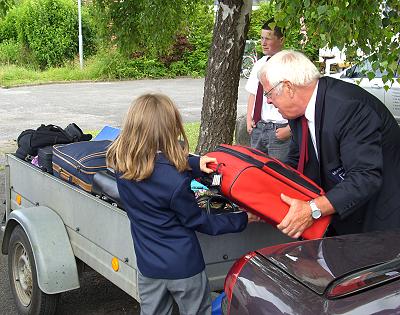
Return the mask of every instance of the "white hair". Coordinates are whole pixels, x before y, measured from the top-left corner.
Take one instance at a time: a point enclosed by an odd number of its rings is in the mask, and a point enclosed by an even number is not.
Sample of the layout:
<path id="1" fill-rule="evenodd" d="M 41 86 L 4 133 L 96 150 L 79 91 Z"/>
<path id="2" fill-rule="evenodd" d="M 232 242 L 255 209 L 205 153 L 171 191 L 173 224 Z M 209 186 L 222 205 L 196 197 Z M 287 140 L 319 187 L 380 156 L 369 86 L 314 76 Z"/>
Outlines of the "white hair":
<path id="1" fill-rule="evenodd" d="M 290 81 L 292 84 L 300 86 L 305 86 L 320 78 L 320 73 L 314 64 L 302 53 L 292 50 L 282 50 L 271 57 L 262 67 L 258 73 L 258 78 L 266 77 L 271 87 L 276 86 L 276 92 L 280 94 L 282 87 L 279 83 L 285 80 Z"/>

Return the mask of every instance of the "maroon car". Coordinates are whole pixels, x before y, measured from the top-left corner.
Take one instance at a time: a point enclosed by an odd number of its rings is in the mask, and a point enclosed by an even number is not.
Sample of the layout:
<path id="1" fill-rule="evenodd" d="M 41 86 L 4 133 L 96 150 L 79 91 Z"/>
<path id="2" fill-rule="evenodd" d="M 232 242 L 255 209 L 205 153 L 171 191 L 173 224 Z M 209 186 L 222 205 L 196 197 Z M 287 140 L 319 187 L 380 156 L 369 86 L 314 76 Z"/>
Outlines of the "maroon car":
<path id="1" fill-rule="evenodd" d="M 247 254 L 236 262 L 232 267 L 225 281 L 225 296 L 222 300 L 222 313 L 231 315 L 260 314 L 363 314 L 400 314 L 400 231 L 391 231 L 349 235 L 309 241 L 302 241 L 269 247 Z"/>

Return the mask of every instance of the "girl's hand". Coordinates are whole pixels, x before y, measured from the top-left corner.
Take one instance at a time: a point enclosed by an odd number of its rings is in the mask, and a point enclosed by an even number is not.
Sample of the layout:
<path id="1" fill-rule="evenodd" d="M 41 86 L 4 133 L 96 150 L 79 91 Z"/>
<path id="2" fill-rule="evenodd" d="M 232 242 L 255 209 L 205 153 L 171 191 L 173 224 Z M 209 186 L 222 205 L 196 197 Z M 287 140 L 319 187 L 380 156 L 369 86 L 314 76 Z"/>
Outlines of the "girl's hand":
<path id="1" fill-rule="evenodd" d="M 261 218 L 251 213 L 247 212 L 246 211 L 248 218 L 248 223 L 259 222 L 261 221 Z"/>
<path id="2" fill-rule="evenodd" d="M 217 164 L 217 162 L 216 158 L 209 157 L 205 155 L 200 157 L 200 170 L 204 172 L 209 174 L 209 173 L 213 172 L 213 170 L 207 167 L 208 162 L 209 163 L 213 163 Z"/>

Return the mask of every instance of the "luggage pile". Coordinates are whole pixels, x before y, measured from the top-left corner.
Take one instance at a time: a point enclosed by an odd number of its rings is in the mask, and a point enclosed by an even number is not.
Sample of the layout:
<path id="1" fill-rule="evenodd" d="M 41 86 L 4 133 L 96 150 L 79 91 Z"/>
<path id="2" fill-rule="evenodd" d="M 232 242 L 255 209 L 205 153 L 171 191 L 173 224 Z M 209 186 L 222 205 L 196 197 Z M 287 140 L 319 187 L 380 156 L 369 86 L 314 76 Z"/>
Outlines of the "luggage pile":
<path id="1" fill-rule="evenodd" d="M 38 167 L 43 171 L 49 173 L 106 201 L 117 207 L 122 208 L 122 204 L 120 200 L 115 178 L 114 172 L 106 167 L 106 152 L 108 147 L 114 139 L 118 136 L 120 129 L 107 126 L 103 128 L 93 141 L 88 141 L 92 139 L 92 135 L 83 133 L 81 129 L 74 123 L 70 123 L 65 129 L 55 125 L 42 125 L 35 130 L 29 129 L 22 132 L 17 139 L 18 148 L 15 154 L 18 158 L 29 162 Z"/>
<path id="2" fill-rule="evenodd" d="M 212 178 L 207 177 L 201 182 L 211 189 L 197 190 L 196 197 L 199 205 L 209 213 L 220 213 L 226 211 L 237 211 L 238 206 L 261 217 L 266 221 L 274 225 L 280 223 L 288 212 L 289 206 L 282 201 L 280 197 L 281 193 L 293 198 L 308 201 L 324 194 L 323 190 L 302 174 L 276 159 L 272 158 L 260 151 L 249 147 L 223 144 L 214 151 L 206 154 L 210 157 L 215 157 L 219 163 L 208 166 L 215 171 Z M 25 160 L 29 160 L 33 154 L 38 154 L 39 161 L 38 165 L 41 169 L 50 173 L 118 207 L 123 208 L 118 191 L 114 172 L 106 167 L 106 152 L 112 141 L 108 140 L 92 141 L 84 141 L 91 135 L 84 135 L 78 126 L 70 124 L 68 131 L 54 125 L 42 126 L 35 130 L 24 131 L 18 139 L 18 148 L 16 155 Z M 332 217 L 326 216 L 315 221 L 313 225 L 304 231 L 302 237 L 306 239 L 313 239 L 323 237 Z"/>
<path id="3" fill-rule="evenodd" d="M 44 170 L 45 172 L 52 173 L 52 146 L 56 144 L 63 144 L 89 140 L 93 137 L 89 134 L 84 134 L 80 128 L 75 123 L 71 123 L 64 129 L 53 124 L 45 125 L 43 124 L 35 130 L 33 129 L 29 129 L 25 130 L 19 135 L 17 140 L 18 148 L 15 154 L 18 158 L 28 161 Z"/>

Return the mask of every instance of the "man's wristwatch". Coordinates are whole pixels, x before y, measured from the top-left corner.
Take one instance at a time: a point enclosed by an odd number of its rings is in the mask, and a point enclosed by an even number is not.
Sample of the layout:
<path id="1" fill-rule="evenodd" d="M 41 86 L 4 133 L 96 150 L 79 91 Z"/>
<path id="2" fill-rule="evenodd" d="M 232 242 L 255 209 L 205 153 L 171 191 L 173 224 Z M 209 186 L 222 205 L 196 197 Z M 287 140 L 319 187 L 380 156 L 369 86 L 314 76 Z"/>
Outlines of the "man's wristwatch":
<path id="1" fill-rule="evenodd" d="M 311 215 L 314 220 L 319 219 L 322 215 L 321 211 L 315 203 L 314 200 L 310 200 L 312 201 L 309 201 L 309 204 L 311 208 Z"/>

